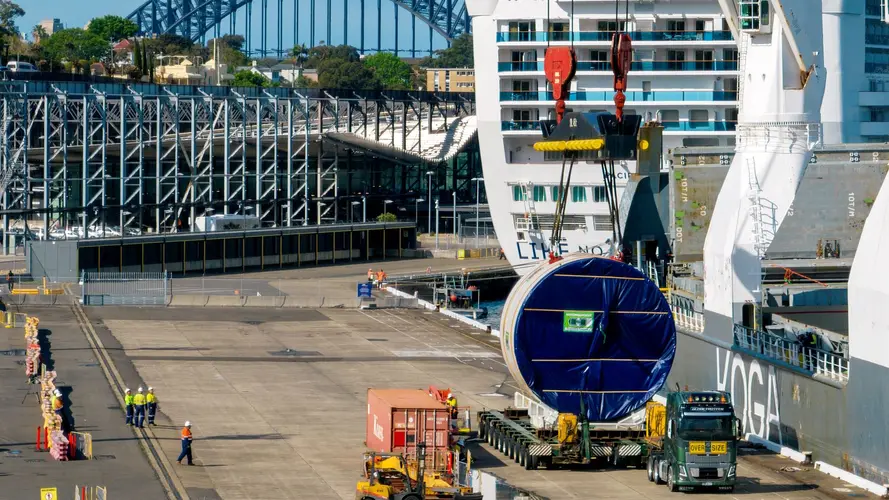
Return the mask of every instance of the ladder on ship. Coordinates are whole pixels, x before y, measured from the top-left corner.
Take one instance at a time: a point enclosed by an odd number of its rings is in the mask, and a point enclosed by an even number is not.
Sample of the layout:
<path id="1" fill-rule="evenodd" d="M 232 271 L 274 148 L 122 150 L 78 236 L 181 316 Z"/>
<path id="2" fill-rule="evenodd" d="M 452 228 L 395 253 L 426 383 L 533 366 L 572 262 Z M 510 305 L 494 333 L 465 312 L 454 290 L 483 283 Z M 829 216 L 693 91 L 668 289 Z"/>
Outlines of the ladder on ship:
<path id="1" fill-rule="evenodd" d="M 753 222 L 754 240 L 754 246 L 759 258 L 763 259 L 772 240 L 766 236 L 764 229 L 763 212 L 761 193 L 761 188 L 756 174 L 755 163 L 752 158 L 747 158 L 746 164 L 748 175 L 749 190 L 748 195 L 748 199 L 750 202 L 750 214 Z"/>
<path id="2" fill-rule="evenodd" d="M 519 185 L 521 189 L 523 199 L 526 228 L 527 231 L 534 231 L 539 224 L 536 224 L 537 220 L 536 205 L 533 197 L 534 193 L 533 184 L 528 181 L 520 181 Z"/>

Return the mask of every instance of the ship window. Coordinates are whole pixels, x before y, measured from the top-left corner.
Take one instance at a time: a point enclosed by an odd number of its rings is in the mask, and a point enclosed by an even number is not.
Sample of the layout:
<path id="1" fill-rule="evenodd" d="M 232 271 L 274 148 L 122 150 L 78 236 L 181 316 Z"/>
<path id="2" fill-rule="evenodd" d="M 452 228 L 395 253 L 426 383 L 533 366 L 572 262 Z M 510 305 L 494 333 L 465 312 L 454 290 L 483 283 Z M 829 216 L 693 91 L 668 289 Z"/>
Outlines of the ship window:
<path id="1" fill-rule="evenodd" d="M 593 201 L 597 203 L 606 202 L 607 198 L 605 186 L 593 186 Z"/>
<path id="2" fill-rule="evenodd" d="M 513 186 L 513 193 L 514 201 L 525 201 L 526 197 L 523 189 L 521 185 L 517 185 Z"/>
<path id="3" fill-rule="evenodd" d="M 572 189 L 572 202 L 586 202 L 587 200 L 586 191 L 585 187 L 581 186 L 573 186 Z"/>
<path id="4" fill-rule="evenodd" d="M 626 22 L 621 20 L 618 24 L 612 21 L 598 21 L 598 31 L 610 32 L 614 32 L 619 27 L 620 31 L 626 31 Z"/>
<path id="5" fill-rule="evenodd" d="M 557 202 L 560 198 L 560 186 L 552 186 L 551 194 L 552 196 L 552 200 Z"/>
<path id="6" fill-rule="evenodd" d="M 534 186 L 533 191 L 533 200 L 536 202 L 546 202 L 546 194 L 544 186 Z"/>

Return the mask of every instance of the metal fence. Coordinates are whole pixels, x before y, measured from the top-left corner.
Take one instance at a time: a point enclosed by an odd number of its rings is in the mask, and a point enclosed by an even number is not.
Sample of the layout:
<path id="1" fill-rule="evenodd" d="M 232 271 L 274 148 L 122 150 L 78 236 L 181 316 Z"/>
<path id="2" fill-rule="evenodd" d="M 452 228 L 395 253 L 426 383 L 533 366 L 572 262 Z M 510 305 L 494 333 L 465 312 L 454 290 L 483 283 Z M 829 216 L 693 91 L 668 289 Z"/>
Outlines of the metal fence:
<path id="1" fill-rule="evenodd" d="M 734 345 L 766 357 L 777 360 L 813 373 L 822 376 L 844 383 L 848 381 L 849 371 L 849 360 L 842 355 L 802 345 L 799 341 L 790 340 L 768 332 L 753 329 L 735 324 L 734 329 Z"/>
<path id="2" fill-rule="evenodd" d="M 74 496 L 75 500 L 108 500 L 107 492 L 107 488 L 103 486 L 89 486 L 75 485 L 75 494 Z"/>
<path id="3" fill-rule="evenodd" d="M 166 305 L 170 294 L 170 274 L 166 272 L 82 272 L 80 283 L 82 290 L 82 301 L 84 305 Z"/>
<path id="4" fill-rule="evenodd" d="M 92 442 L 92 437 L 90 433 L 74 432 L 70 434 L 74 436 L 75 456 L 79 459 L 81 458 L 89 460 L 93 459 Z"/>

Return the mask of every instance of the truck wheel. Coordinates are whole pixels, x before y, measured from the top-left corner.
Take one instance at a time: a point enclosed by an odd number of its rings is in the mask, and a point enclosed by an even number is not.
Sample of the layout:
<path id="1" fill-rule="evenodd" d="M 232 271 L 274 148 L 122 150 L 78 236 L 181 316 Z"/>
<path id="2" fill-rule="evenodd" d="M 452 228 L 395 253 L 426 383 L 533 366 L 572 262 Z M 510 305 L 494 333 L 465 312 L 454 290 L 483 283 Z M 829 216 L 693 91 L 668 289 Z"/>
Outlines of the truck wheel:
<path id="1" fill-rule="evenodd" d="M 660 473 L 661 468 L 660 467 L 660 459 L 654 459 L 653 464 L 654 472 L 653 470 L 654 480 L 655 484 L 663 484 L 663 480 Z"/>
<path id="2" fill-rule="evenodd" d="M 526 448 L 522 447 L 519 451 L 519 465 L 522 467 L 526 467 L 528 453 Z"/>
<path id="3" fill-rule="evenodd" d="M 655 481 L 654 472 L 653 461 L 653 457 L 649 456 L 647 462 L 647 475 L 648 479 L 651 483 Z"/>
<path id="4" fill-rule="evenodd" d="M 536 470 L 538 467 L 538 457 L 529 455 L 526 462 L 525 469 L 528 470 Z"/>
<path id="5" fill-rule="evenodd" d="M 484 420 L 482 420 L 479 426 L 478 434 L 478 438 L 482 440 L 484 440 L 486 435 L 487 426 L 487 422 Z"/>
<path id="6" fill-rule="evenodd" d="M 669 468 L 668 466 L 667 477 L 667 483 L 668 489 L 672 492 L 676 492 L 680 489 L 675 484 L 673 474 L 672 466 L 670 466 Z"/>

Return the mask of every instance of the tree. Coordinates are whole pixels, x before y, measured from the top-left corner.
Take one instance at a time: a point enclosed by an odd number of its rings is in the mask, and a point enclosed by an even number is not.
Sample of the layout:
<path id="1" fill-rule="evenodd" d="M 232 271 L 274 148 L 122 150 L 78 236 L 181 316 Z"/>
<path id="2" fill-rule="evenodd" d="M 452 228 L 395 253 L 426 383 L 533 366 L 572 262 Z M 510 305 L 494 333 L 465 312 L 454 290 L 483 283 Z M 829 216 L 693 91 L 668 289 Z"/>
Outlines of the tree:
<path id="1" fill-rule="evenodd" d="M 340 59 L 330 59 L 323 62 L 318 68 L 319 82 L 319 86 L 323 88 L 359 90 L 377 90 L 381 88 L 381 84 L 374 74 L 369 68 L 359 61 L 352 61 Z"/>
<path id="2" fill-rule="evenodd" d="M 179 35 L 165 33 L 160 35 L 155 38 L 145 38 L 142 40 L 144 45 L 143 49 L 153 57 L 156 55 L 192 55 L 196 52 L 193 42 L 189 39 Z M 197 47 L 197 51 L 200 51 L 201 47 Z"/>
<path id="3" fill-rule="evenodd" d="M 116 15 L 108 15 L 92 19 L 89 23 L 87 30 L 106 41 L 115 42 L 132 37 L 139 31 L 139 27 L 135 22 Z"/>
<path id="4" fill-rule="evenodd" d="M 397 218 L 395 214 L 386 212 L 386 213 L 379 214 L 376 219 L 377 219 L 377 222 L 383 222 L 381 223 L 392 222 L 396 222 Z"/>
<path id="5" fill-rule="evenodd" d="M 294 83 L 295 88 L 313 88 L 317 86 L 317 82 L 308 78 L 301 74 Z"/>
<path id="6" fill-rule="evenodd" d="M 32 35 L 35 40 L 35 43 L 39 43 L 44 40 L 49 36 L 46 30 L 43 26 L 38 24 L 32 28 Z"/>
<path id="7" fill-rule="evenodd" d="M 435 57 L 428 57 L 423 60 L 421 64 L 422 67 L 437 68 L 469 68 L 474 66 L 472 35 L 464 34 L 454 40 L 449 48 L 436 51 Z"/>
<path id="8" fill-rule="evenodd" d="M 138 40 L 135 40 L 133 48 L 133 64 L 137 71 L 139 75 L 136 79 L 141 78 L 141 76 L 145 74 L 145 69 L 144 64 L 143 53 L 141 45 Z"/>
<path id="9" fill-rule="evenodd" d="M 243 53 L 242 48 L 244 44 L 244 37 L 237 35 L 224 35 L 218 39 L 219 47 L 215 47 L 216 39 L 211 39 L 207 44 L 207 48 L 210 58 L 216 58 L 216 51 L 218 51 L 220 63 L 226 65 L 230 70 L 247 64 L 248 60 L 247 56 Z"/>
<path id="10" fill-rule="evenodd" d="M 233 81 L 231 82 L 231 86 L 242 87 L 268 87 L 272 86 L 272 82 L 260 74 L 247 70 L 243 70 L 235 73 Z"/>
<path id="11" fill-rule="evenodd" d="M 94 34 L 78 28 L 60 30 L 54 34 L 44 43 L 48 56 L 55 61 L 67 61 L 73 64 L 75 69 L 83 70 L 84 65 L 88 67 L 90 63 L 98 60 L 107 54 L 109 50 L 109 44 Z"/>
<path id="12" fill-rule="evenodd" d="M 326 61 L 333 60 L 339 60 L 351 62 L 356 62 L 360 60 L 360 56 L 358 50 L 354 47 L 347 45 L 331 46 L 325 45 L 321 45 L 309 49 L 305 65 L 306 68 L 311 68 L 320 69 L 321 64 Z"/>
<path id="13" fill-rule="evenodd" d="M 302 44 L 298 44 L 290 50 L 290 55 L 296 65 L 302 68 L 305 64 L 308 58 L 309 53 L 309 49 L 306 45 Z"/>
<path id="14" fill-rule="evenodd" d="M 366 66 L 372 70 L 376 78 L 384 89 L 391 90 L 410 90 L 412 73 L 411 67 L 404 61 L 392 53 L 384 52 L 379 52 L 365 58 L 363 62 Z"/>
<path id="15" fill-rule="evenodd" d="M 9 0 L 0 0 L 0 37 L 4 37 L 17 36 L 18 30 L 16 23 L 17 18 L 22 17 L 26 12 L 17 4 Z"/>

